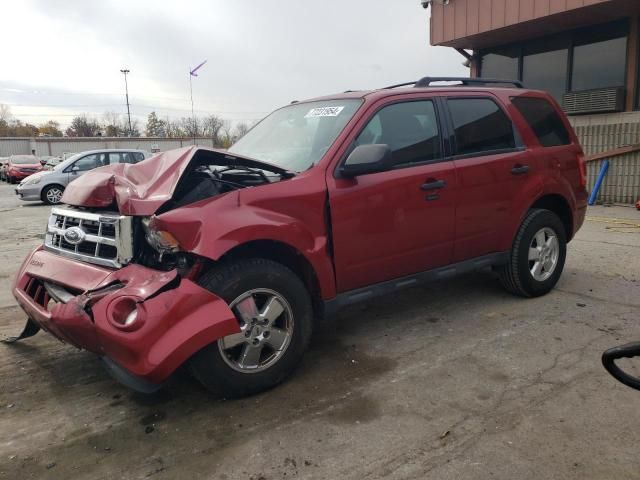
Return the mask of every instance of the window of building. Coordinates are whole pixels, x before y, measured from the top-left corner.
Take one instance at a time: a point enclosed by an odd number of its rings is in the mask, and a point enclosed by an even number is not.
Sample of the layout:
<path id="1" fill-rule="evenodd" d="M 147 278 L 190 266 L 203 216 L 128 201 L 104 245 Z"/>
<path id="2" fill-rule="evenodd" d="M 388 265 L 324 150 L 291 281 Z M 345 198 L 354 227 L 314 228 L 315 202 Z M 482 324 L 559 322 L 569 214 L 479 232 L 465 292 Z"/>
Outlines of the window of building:
<path id="1" fill-rule="evenodd" d="M 569 47 L 568 42 L 561 40 L 550 42 L 539 42 L 525 48 L 523 58 L 523 64 L 522 79 L 524 84 L 529 88 L 537 89 L 547 91 L 560 102 L 562 102 L 562 96 L 566 93 L 567 85 L 567 77 L 569 54 Z"/>
<path id="2" fill-rule="evenodd" d="M 375 114 L 364 129 L 356 139 L 356 145 L 371 144 L 387 144 L 392 151 L 394 163 L 398 165 L 425 162 L 441 158 L 441 145 L 438 124 L 433 101 L 414 101 L 395 104 L 385 107 Z"/>
<path id="3" fill-rule="evenodd" d="M 621 21 L 577 30 L 562 34 L 481 52 L 480 73 L 482 77 L 492 78 L 517 79 L 523 81 L 525 87 L 548 91 L 561 103 L 564 93 L 601 88 L 626 86 L 626 63 L 629 26 L 628 21 Z"/>
<path id="4" fill-rule="evenodd" d="M 451 98 L 447 102 L 454 126 L 456 142 L 456 154 L 461 155 L 468 155 L 515 148 L 516 144 L 512 122 L 493 100 L 478 98 Z"/>
<path id="5" fill-rule="evenodd" d="M 575 46 L 574 51 L 572 78 L 572 91 L 586 90 L 625 85 L 627 42 L 627 36 Z"/>
<path id="6" fill-rule="evenodd" d="M 542 98 L 525 97 L 512 98 L 512 102 L 520 112 L 534 132 L 542 146 L 549 147 L 571 144 L 569 133 L 558 114 L 552 105 L 546 100 Z"/>
<path id="7" fill-rule="evenodd" d="M 515 80 L 520 78 L 519 69 L 520 49 L 513 47 L 487 52 L 482 56 L 481 67 L 483 77 L 500 79 Z"/>

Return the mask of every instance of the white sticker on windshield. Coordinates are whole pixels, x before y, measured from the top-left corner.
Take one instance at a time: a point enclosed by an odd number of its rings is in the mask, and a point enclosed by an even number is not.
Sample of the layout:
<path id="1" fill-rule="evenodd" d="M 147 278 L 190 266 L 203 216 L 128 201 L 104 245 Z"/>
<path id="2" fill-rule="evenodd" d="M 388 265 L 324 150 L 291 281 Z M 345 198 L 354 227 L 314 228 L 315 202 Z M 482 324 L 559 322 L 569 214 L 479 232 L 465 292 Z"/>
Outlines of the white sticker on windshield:
<path id="1" fill-rule="evenodd" d="M 305 118 L 330 117 L 337 117 L 345 107 L 343 106 L 336 106 L 334 107 L 320 107 L 311 109 L 305 116 Z"/>

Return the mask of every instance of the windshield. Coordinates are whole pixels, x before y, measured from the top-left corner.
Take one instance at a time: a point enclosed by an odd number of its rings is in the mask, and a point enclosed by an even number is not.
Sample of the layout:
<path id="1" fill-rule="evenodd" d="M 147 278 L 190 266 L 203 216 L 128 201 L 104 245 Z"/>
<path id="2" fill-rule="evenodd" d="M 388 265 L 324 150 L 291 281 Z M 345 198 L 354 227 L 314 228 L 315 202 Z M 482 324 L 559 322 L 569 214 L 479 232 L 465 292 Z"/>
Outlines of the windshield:
<path id="1" fill-rule="evenodd" d="M 15 156 L 10 159 L 11 163 L 18 165 L 31 164 L 38 164 L 39 162 L 37 158 L 33 156 Z"/>
<path id="2" fill-rule="evenodd" d="M 267 162 L 285 169 L 299 172 L 308 169 L 320 160 L 352 117 L 361 104 L 361 100 L 349 99 L 345 100 L 333 100 L 294 104 L 275 111 L 259 123 L 230 148 L 229 152 Z"/>

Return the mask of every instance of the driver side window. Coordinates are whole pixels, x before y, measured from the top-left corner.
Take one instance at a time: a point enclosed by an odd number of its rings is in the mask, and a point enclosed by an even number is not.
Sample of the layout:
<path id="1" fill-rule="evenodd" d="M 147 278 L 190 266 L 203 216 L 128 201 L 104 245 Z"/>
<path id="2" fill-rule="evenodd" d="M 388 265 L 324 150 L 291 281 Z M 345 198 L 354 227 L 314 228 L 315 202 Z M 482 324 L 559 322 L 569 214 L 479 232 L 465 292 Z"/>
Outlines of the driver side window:
<path id="1" fill-rule="evenodd" d="M 77 167 L 77 171 L 87 171 L 96 168 L 97 164 L 98 156 L 99 155 L 93 154 L 84 157 L 78 160 L 73 164 L 72 169 L 76 169 L 74 168 Z"/>
<path id="2" fill-rule="evenodd" d="M 387 144 L 392 152 L 394 164 L 399 165 L 422 163 L 442 158 L 440 134 L 434 105 L 432 101 L 427 101 L 415 101 L 399 103 L 387 106 L 378 111 L 359 135 L 355 141 L 355 145 L 379 144 Z"/>

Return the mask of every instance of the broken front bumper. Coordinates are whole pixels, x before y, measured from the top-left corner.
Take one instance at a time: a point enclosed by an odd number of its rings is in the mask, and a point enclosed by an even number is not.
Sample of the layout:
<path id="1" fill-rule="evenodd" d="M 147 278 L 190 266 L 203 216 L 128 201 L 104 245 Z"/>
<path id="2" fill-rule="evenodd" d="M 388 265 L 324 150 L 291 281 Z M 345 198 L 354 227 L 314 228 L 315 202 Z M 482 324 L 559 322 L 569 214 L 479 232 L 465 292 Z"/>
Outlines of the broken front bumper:
<path id="1" fill-rule="evenodd" d="M 39 248 L 28 255 L 19 272 L 13 290 L 14 296 L 31 321 L 64 342 L 95 353 L 103 357 L 110 373 L 130 387 L 148 391 L 162 382 L 197 351 L 220 338 L 240 331 L 236 318 L 223 300 L 189 280 L 179 277 L 176 271 L 163 272 L 136 265 L 130 265 L 116 271 L 71 260 Z M 136 309 L 136 317 L 133 323 L 125 325 L 122 309 Z"/>

